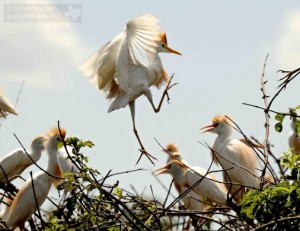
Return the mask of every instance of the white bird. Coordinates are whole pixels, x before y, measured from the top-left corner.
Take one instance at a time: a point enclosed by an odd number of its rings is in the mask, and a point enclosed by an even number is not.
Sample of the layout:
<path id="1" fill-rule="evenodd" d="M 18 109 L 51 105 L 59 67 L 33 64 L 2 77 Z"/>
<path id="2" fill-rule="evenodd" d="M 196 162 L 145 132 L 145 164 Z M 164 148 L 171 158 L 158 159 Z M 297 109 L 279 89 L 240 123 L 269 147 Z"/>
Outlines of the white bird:
<path id="1" fill-rule="evenodd" d="M 215 182 L 216 178 L 210 174 L 206 175 L 207 171 L 200 167 L 193 166 L 189 168 L 177 160 L 172 160 L 165 166 L 155 171 L 157 175 L 168 173 L 171 174 L 174 179 L 175 185 L 178 191 L 180 191 L 180 195 L 182 193 L 181 190 L 182 187 L 188 188 L 195 184 L 195 183 L 201 179 L 203 180 L 192 190 L 199 196 L 208 198 L 208 199 L 221 205 L 226 205 L 227 199 L 227 194 L 225 186 L 221 183 Z"/>
<path id="2" fill-rule="evenodd" d="M 4 94 L 4 93 L 0 88 L 0 117 L 4 117 L 9 113 L 16 115 L 17 115 L 17 113 L 13 105 L 12 104 Z"/>
<path id="3" fill-rule="evenodd" d="M 70 154 L 70 157 L 75 160 L 75 156 L 72 152 L 72 148 L 71 148 L 67 146 L 68 153 L 67 152 L 65 149 L 65 147 L 63 147 L 59 149 L 57 154 L 59 163 L 63 173 L 69 172 L 74 173 L 79 173 L 80 171 L 77 167 L 72 161 L 69 157 Z M 68 154 L 69 153 L 69 156 Z"/>
<path id="4" fill-rule="evenodd" d="M 203 201 L 202 197 L 197 194 L 193 191 L 191 191 L 183 197 L 180 199 L 183 201 L 184 207 L 188 210 L 203 211 L 203 206 L 201 202 L 202 201 Z M 189 163 L 184 160 L 178 151 L 179 151 L 177 145 L 173 143 L 169 144 L 169 146 L 168 144 L 164 150 L 167 151 L 168 157 L 166 162 L 168 163 L 173 160 L 178 160 L 187 166 L 190 166 Z M 174 184 L 177 191 L 180 194 L 186 191 L 188 188 L 184 186 L 180 186 L 175 180 Z"/>
<path id="5" fill-rule="evenodd" d="M 5 156 L 0 160 L 0 182 L 6 183 L 8 180 L 16 176 L 18 176 L 28 167 L 34 163 L 32 161 L 36 162 L 40 159 L 41 155 L 41 153 L 44 149 L 44 144 L 45 138 L 42 136 L 38 136 L 32 141 L 30 149 L 31 149 L 29 153 L 28 153 L 31 158 L 31 160 L 28 156 L 24 150 L 25 149 L 19 148 L 11 152 Z"/>
<path id="6" fill-rule="evenodd" d="M 293 121 L 292 120 L 291 125 L 292 131 L 289 138 L 289 145 L 291 149 L 291 152 L 300 155 L 300 138 L 299 133 L 298 135 L 295 127 L 295 122 Z"/>
<path id="7" fill-rule="evenodd" d="M 129 105 L 133 124 L 133 129 L 141 148 L 141 155 L 137 162 L 137 164 L 144 153 L 153 164 L 153 162 L 150 157 L 154 159 L 145 149 L 139 137 L 135 123 L 135 100 L 142 95 L 146 96 L 152 107 L 155 112 L 159 112 L 163 101 L 166 95 L 168 97 L 168 91 L 174 84 L 170 86 L 171 80 L 163 67 L 162 62 L 158 54 L 160 52 L 174 53 L 180 55 L 182 55 L 177 51 L 168 47 L 167 42 L 166 33 L 160 31 L 158 24 L 158 19 L 151 15 L 143 15 L 127 22 L 125 30 L 109 42 L 102 47 L 84 63 L 79 67 L 82 72 L 100 91 L 104 91 L 107 95 L 107 99 L 114 99 L 107 112 L 111 112 L 117 109 L 123 108 Z M 154 105 L 151 92 L 150 87 L 154 85 L 158 88 L 167 81 L 168 83 L 157 108 Z"/>
<path id="8" fill-rule="evenodd" d="M 33 179 L 29 178 L 22 186 L 16 195 L 9 209 L 7 218 L 6 223 L 8 227 L 19 227 L 21 231 L 25 230 L 25 223 L 31 216 L 35 211 L 37 207 L 40 207 L 44 202 L 48 194 L 52 184 L 57 185 L 61 183 L 63 174 L 58 161 L 57 155 L 58 145 L 66 135 L 66 131 L 61 128 L 62 138 L 58 129 L 54 128 L 47 133 L 45 146 L 48 154 L 48 164 L 46 172 L 40 171 L 33 175 Z M 36 203 L 34 195 L 34 192 L 36 196 L 37 204 Z M 33 190 L 32 183 L 34 186 L 34 191 Z"/>
<path id="9" fill-rule="evenodd" d="M 231 139 L 230 137 L 233 131 L 233 124 L 231 120 L 227 117 L 223 115 L 218 115 L 213 118 L 213 124 L 204 127 L 201 129 L 206 129 L 202 132 L 210 132 L 214 133 L 218 135 L 213 145 L 212 149 L 213 151 L 212 156 L 216 164 L 220 164 L 225 171 L 223 173 L 223 177 L 225 182 L 230 182 L 240 184 L 240 185 L 230 184 L 226 184 L 227 189 L 230 190 L 231 196 L 232 194 L 238 203 L 245 193 L 245 189 L 241 189 L 241 185 L 256 188 L 258 188 L 259 184 L 259 180 L 260 174 L 259 170 L 261 167 L 259 158 L 250 146 L 237 139 Z"/>

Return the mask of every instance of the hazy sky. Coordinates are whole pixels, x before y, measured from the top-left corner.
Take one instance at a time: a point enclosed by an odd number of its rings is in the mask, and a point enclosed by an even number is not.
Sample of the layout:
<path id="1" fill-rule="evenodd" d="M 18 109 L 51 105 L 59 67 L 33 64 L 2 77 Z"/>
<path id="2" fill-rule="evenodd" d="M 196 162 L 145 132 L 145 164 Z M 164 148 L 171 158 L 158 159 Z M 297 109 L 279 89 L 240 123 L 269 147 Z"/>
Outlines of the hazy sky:
<path id="1" fill-rule="evenodd" d="M 92 140 L 96 146 L 84 153 L 90 157 L 90 165 L 96 168 L 104 175 L 111 169 L 116 172 L 145 167 L 147 171 L 114 177 L 111 182 L 119 179 L 121 187 L 128 189 L 131 183 L 141 193 L 146 186 L 146 194 L 150 193 L 149 184 L 153 186 L 154 192 L 164 197 L 165 193 L 151 174 L 151 171 L 165 164 L 166 156 L 154 139 L 155 138 L 164 146 L 171 142 L 177 143 L 184 158 L 192 164 L 207 168 L 210 162 L 210 152 L 198 142 L 212 144 L 215 138 L 213 134 L 201 134 L 199 127 L 210 124 L 212 117 L 218 114 L 227 114 L 233 117 L 247 135 L 253 135 L 262 141 L 264 137 L 264 115 L 262 111 L 241 104 L 245 102 L 263 106 L 260 89 L 260 79 L 264 58 L 270 53 L 265 75 L 269 81 L 266 87 L 267 93 L 272 96 L 277 90 L 278 80 L 282 75 L 275 73 L 280 69 L 292 70 L 300 66 L 300 5 L 298 1 L 174 1 L 139 1 L 77 1 L 27 1 L 28 4 L 50 4 L 54 5 L 53 14 L 61 14 L 67 6 L 58 4 L 78 4 L 71 7 L 69 21 L 51 21 L 34 20 L 34 22 L 3 20 L 10 10 L 15 10 L 17 14 L 21 14 L 19 8 L 7 8 L 11 1 L 1 1 L 0 10 L 0 84 L 11 101 L 15 102 L 21 83 L 25 79 L 25 84 L 17 108 L 19 116 L 9 116 L 6 121 L 1 120 L 0 143 L 2 156 L 19 146 L 13 135 L 15 133 L 27 148 L 34 137 L 57 125 L 58 120 L 67 131 L 67 135 Z M 155 168 L 145 157 L 135 166 L 139 153 L 139 145 L 133 133 L 129 108 L 107 113 L 109 103 L 101 92 L 92 86 L 78 70 L 78 66 L 102 45 L 122 31 L 126 21 L 149 12 L 159 18 L 162 30 L 167 32 L 168 42 L 171 47 L 181 52 L 183 56 L 168 54 L 161 55 L 164 66 L 169 74 L 175 73 L 174 82 L 180 83 L 169 92 L 171 99 L 170 104 L 164 103 L 160 113 L 155 114 L 146 98 L 141 96 L 136 102 L 136 124 L 145 147 L 150 153 L 158 158 Z M 273 105 L 273 110 L 284 111 L 299 104 L 299 88 L 300 80 L 296 79 Z M 272 117 L 270 140 L 275 146 L 273 150 L 278 155 L 288 148 L 287 137 L 290 131 L 289 121 L 285 123 L 284 131 L 279 135 L 273 129 L 274 121 Z M 163 91 L 153 89 L 154 99 L 157 104 Z M 171 176 L 160 176 L 161 180 L 169 186 Z M 39 165 L 46 166 L 47 156 L 43 155 Z M 26 171 L 25 178 L 30 175 Z M 238 138 L 240 134 L 233 134 Z"/>

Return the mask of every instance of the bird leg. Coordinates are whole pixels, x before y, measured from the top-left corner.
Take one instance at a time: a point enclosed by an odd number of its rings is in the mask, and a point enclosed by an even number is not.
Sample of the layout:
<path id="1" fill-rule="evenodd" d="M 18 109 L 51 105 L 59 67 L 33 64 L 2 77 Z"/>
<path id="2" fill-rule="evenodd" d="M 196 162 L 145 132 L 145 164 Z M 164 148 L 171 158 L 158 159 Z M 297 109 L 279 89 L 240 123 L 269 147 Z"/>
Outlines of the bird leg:
<path id="1" fill-rule="evenodd" d="M 138 150 L 141 152 L 140 157 L 139 156 L 137 163 L 136 161 L 136 165 L 138 164 L 142 156 L 142 155 L 146 155 L 146 156 L 150 161 L 153 165 L 155 165 L 152 159 L 157 160 L 156 158 L 146 151 L 142 143 L 137 131 L 135 124 L 135 101 L 133 101 L 129 103 L 133 125 L 133 130 L 136 137 L 139 143 L 141 148 Z"/>
<path id="2" fill-rule="evenodd" d="M 169 90 L 174 86 L 178 84 L 179 83 L 175 83 L 171 84 L 172 78 L 173 80 L 174 75 L 172 75 L 164 91 L 159 104 L 157 108 L 155 106 L 152 100 L 149 100 L 152 106 L 154 111 L 156 112 L 154 113 L 158 113 L 160 110 L 165 97 L 167 97 L 167 101 L 169 104 L 170 99 L 168 94 L 168 90 Z"/>

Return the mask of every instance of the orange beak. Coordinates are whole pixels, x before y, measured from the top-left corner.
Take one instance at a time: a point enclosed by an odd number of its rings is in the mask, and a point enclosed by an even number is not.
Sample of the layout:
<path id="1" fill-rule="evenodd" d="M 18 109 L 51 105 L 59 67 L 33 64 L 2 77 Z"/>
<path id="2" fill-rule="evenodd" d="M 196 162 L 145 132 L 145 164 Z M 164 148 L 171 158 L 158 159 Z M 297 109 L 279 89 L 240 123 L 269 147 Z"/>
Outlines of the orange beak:
<path id="1" fill-rule="evenodd" d="M 213 125 L 208 125 L 201 128 L 199 129 L 203 130 L 202 133 L 208 132 L 215 128 L 216 127 L 212 124 Z"/>
<path id="2" fill-rule="evenodd" d="M 179 55 L 183 55 L 181 53 L 169 47 L 165 48 L 171 53 L 172 53 Z"/>
<path id="3" fill-rule="evenodd" d="M 169 165 L 167 165 L 154 171 L 155 175 L 157 176 L 162 174 L 166 174 L 169 169 L 170 169 Z"/>

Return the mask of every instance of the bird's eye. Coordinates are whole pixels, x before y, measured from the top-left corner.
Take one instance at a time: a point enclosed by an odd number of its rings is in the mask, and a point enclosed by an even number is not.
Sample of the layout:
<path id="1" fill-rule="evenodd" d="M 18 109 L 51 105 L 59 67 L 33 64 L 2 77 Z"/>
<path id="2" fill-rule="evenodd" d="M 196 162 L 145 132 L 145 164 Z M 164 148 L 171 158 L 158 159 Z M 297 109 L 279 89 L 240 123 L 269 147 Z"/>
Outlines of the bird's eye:
<path id="1" fill-rule="evenodd" d="M 214 126 L 217 127 L 219 126 L 219 123 L 215 123 Z"/>
<path id="2" fill-rule="evenodd" d="M 164 48 L 166 47 L 166 46 L 163 42 L 161 46 Z"/>
<path id="3" fill-rule="evenodd" d="M 58 140 L 56 141 L 61 141 L 60 137 L 55 138 Z"/>

